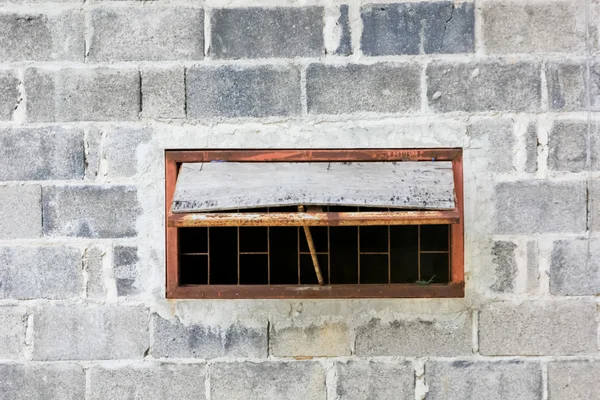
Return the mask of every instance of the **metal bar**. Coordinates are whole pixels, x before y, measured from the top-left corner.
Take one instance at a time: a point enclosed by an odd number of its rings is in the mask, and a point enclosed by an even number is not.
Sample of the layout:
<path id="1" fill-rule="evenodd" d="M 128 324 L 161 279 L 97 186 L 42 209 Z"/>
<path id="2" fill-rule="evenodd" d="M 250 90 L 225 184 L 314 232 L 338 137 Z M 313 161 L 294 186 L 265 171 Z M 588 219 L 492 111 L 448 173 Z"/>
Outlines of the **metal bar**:
<path id="1" fill-rule="evenodd" d="M 460 220 L 459 210 L 450 210 L 448 211 L 405 211 L 383 212 L 346 212 L 288 213 L 204 213 L 172 214 L 168 216 L 168 227 L 232 226 L 350 226 L 373 225 L 417 225 L 426 224 L 430 225 L 457 224 Z"/>
<path id="2" fill-rule="evenodd" d="M 194 252 L 190 253 L 180 253 L 180 255 L 188 255 L 192 256 L 199 255 L 208 255 L 208 252 L 205 253 L 201 252 Z"/>
<path id="3" fill-rule="evenodd" d="M 418 270 L 418 279 L 420 282 L 421 278 L 421 226 L 420 224 L 417 228 L 418 238 L 418 245 L 417 249 L 418 255 L 418 262 L 417 266 Z"/>
<path id="4" fill-rule="evenodd" d="M 319 283 L 323 287 L 324 283 L 317 256 L 311 232 L 309 226 L 303 226 L 304 231 L 307 241 L 316 275 Z M 302 206 L 297 206 L 300 213 L 304 213 L 304 206 L 300 205 Z"/>
<path id="5" fill-rule="evenodd" d="M 357 242 L 358 246 L 357 251 L 358 256 L 357 271 L 358 279 L 357 283 L 360 284 L 361 261 L 361 253 L 360 248 L 361 250 L 360 233 L 360 226 L 358 226 L 357 229 Z"/>
<path id="6" fill-rule="evenodd" d="M 446 254 L 450 252 L 448 251 L 422 251 L 419 253 L 424 254 Z"/>
<path id="7" fill-rule="evenodd" d="M 298 273 L 298 285 L 302 284 L 301 283 L 301 255 L 300 250 L 301 246 L 300 233 L 300 227 L 297 227 L 297 239 L 298 259 L 297 265 Z"/>
<path id="8" fill-rule="evenodd" d="M 388 283 L 392 284 L 391 283 L 391 226 L 389 225 L 388 224 L 387 229 L 388 251 Z"/>
<path id="9" fill-rule="evenodd" d="M 241 256 L 240 247 L 240 236 L 241 238 L 240 232 L 240 228 L 238 225 L 237 230 L 237 285 L 241 285 L 241 261 L 240 254 Z"/>
<path id="10" fill-rule="evenodd" d="M 331 284 L 331 257 L 330 238 L 330 226 L 327 226 L 327 250 L 328 270 L 328 284 Z M 327 208 L 329 212 L 329 205 Z"/>
<path id="11" fill-rule="evenodd" d="M 448 249 L 447 253 L 448 257 L 448 272 L 449 282 L 453 281 L 452 280 L 452 251 L 451 253 L 452 247 L 451 236 L 452 230 L 450 226 L 448 228 L 448 244 L 447 242 Z"/>
<path id="12" fill-rule="evenodd" d="M 267 252 L 238 252 L 238 254 L 243 255 L 268 255 L 271 253 Z"/>
<path id="13" fill-rule="evenodd" d="M 326 286 L 310 285 L 243 285 L 239 286 L 233 285 L 189 285 L 181 286 L 171 293 L 170 298 L 179 299 L 223 299 L 256 298 L 270 299 L 293 298 L 301 299 L 312 298 L 443 298 L 455 298 L 464 297 L 464 282 L 456 284 L 439 284 L 419 285 L 411 284 L 349 285 L 330 285 Z"/>

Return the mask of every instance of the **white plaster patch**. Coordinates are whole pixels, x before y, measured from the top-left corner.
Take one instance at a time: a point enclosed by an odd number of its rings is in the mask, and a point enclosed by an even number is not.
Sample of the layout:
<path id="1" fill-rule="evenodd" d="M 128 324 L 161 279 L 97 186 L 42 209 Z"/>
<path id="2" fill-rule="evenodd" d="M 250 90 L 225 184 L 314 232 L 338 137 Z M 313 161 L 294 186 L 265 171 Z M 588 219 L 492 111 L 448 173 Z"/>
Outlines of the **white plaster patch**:
<path id="1" fill-rule="evenodd" d="M 341 27 L 337 23 L 340 16 L 340 10 L 339 6 L 330 5 L 325 8 L 324 25 L 324 41 L 326 53 L 333 54 L 336 50 L 340 42 L 342 35 L 342 31 Z"/>
<path id="2" fill-rule="evenodd" d="M 514 169 L 518 172 L 524 172 L 526 167 L 527 159 L 527 149 L 526 142 L 528 129 L 530 120 L 527 116 L 520 115 L 515 118 L 514 125 L 515 145 L 513 149 L 513 165 Z"/>
<path id="3" fill-rule="evenodd" d="M 425 361 L 421 360 L 416 360 L 414 366 L 415 364 L 415 400 L 425 400 L 429 391 L 429 388 L 425 380 Z"/>

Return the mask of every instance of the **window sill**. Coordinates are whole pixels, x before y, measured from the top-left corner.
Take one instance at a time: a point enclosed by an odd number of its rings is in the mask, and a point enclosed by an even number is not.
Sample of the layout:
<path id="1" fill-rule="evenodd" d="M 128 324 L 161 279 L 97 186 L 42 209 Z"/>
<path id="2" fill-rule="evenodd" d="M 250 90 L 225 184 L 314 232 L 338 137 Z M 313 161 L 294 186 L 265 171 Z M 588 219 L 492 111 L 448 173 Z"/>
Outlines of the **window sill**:
<path id="1" fill-rule="evenodd" d="M 167 298 L 176 299 L 286 299 L 364 298 L 464 298 L 464 282 L 445 284 L 429 284 L 425 285 L 417 284 L 331 285 L 321 287 L 317 285 L 273 285 L 269 286 L 261 285 L 184 285 L 179 287 L 167 294 Z"/>

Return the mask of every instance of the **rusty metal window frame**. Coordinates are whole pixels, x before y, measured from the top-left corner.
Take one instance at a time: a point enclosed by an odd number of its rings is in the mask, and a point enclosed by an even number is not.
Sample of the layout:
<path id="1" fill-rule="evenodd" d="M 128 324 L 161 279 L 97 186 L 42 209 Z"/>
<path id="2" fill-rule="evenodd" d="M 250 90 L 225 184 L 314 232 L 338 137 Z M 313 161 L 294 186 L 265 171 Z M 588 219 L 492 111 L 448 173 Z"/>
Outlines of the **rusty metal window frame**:
<path id="1" fill-rule="evenodd" d="M 174 299 L 291 298 L 379 298 L 464 297 L 464 237 L 462 149 L 321 149 L 315 150 L 286 149 L 282 150 L 165 150 L 165 215 L 166 237 L 166 297 Z M 446 284 L 341 284 L 321 286 L 281 285 L 179 285 L 179 258 L 178 229 L 183 227 L 216 226 L 350 226 L 373 225 L 423 225 L 450 224 L 450 282 Z M 447 211 L 316 212 L 308 213 L 204 213 L 172 214 L 171 209 L 179 168 L 182 163 L 199 163 L 213 161 L 248 162 L 347 162 L 390 161 L 452 161 L 456 200 L 456 209 Z"/>

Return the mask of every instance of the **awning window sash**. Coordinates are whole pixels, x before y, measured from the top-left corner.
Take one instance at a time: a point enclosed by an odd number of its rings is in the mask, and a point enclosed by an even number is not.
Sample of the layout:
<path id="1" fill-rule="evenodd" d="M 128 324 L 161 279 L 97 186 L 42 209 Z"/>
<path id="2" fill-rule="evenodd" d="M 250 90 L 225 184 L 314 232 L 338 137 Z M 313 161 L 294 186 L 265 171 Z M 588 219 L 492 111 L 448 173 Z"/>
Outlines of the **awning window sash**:
<path id="1" fill-rule="evenodd" d="M 452 161 L 411 161 L 407 162 L 303 162 L 229 162 L 185 163 L 181 164 L 169 217 L 169 226 L 293 226 L 431 224 L 458 223 L 460 214 L 457 208 L 452 167 Z M 328 212 L 314 211 L 315 207 L 328 205 L 355 207 L 381 207 L 382 211 L 356 212 Z M 259 213 L 242 210 L 269 207 L 298 206 L 308 206 L 309 212 L 281 212 Z"/>

